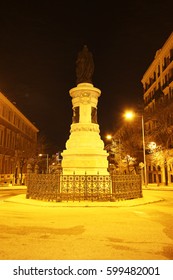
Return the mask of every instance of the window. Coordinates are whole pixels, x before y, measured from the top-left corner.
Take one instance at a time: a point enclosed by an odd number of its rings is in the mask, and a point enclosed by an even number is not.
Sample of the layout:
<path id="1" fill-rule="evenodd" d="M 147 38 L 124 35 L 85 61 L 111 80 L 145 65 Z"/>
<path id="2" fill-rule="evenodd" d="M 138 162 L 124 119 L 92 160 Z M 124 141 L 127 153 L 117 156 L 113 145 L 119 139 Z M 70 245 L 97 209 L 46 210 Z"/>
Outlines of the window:
<path id="1" fill-rule="evenodd" d="M 156 174 L 154 174 L 154 183 L 156 183 Z"/>
<path id="2" fill-rule="evenodd" d="M 0 103 L 0 114 L 2 117 L 2 110 L 3 106 L 1 102 Z"/>
<path id="3" fill-rule="evenodd" d="M 171 49 L 170 52 L 170 63 L 173 59 L 173 49 Z"/>
<path id="4" fill-rule="evenodd" d="M 173 175 L 171 173 L 171 184 L 173 181 Z"/>
<path id="5" fill-rule="evenodd" d="M 9 132 L 12 132 L 8 129 L 7 128 L 6 135 L 6 147 L 9 148 L 10 148 L 11 138 L 10 140 L 11 133 Z"/>
<path id="6" fill-rule="evenodd" d="M 154 81 L 156 81 L 156 72 L 154 72 Z"/>
<path id="7" fill-rule="evenodd" d="M 160 65 L 158 65 L 158 78 L 160 75 Z"/>
<path id="8" fill-rule="evenodd" d="M 160 184 L 161 182 L 161 174 L 158 174 L 158 178 Z"/>
<path id="9" fill-rule="evenodd" d="M 2 171 L 2 161 L 3 159 L 1 155 L 0 156 L 0 174 L 4 173 Z"/>
<path id="10" fill-rule="evenodd" d="M 10 109 L 8 112 L 8 121 L 11 122 L 12 118 L 12 111 Z"/>
<path id="11" fill-rule="evenodd" d="M 0 126 L 0 146 L 3 146 L 4 144 L 4 127 L 2 126 Z"/>

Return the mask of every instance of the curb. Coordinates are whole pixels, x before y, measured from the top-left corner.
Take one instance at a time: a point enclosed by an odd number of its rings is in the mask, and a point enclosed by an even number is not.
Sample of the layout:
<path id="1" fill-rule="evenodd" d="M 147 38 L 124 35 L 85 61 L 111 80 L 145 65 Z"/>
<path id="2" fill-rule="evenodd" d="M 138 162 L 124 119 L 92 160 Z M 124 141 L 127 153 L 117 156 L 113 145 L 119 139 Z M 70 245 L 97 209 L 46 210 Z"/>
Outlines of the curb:
<path id="1" fill-rule="evenodd" d="M 0 191 L 4 191 L 8 190 L 6 191 L 11 190 L 26 190 L 27 188 L 27 186 L 4 186 L 6 187 L 2 186 L 4 187 L 0 186 Z"/>
<path id="2" fill-rule="evenodd" d="M 165 200 L 154 196 L 149 198 L 145 197 L 139 198 L 138 199 L 124 200 L 113 202 L 105 201 L 107 202 L 102 202 L 82 201 L 67 201 L 69 202 L 64 201 L 60 202 L 51 201 L 45 201 L 30 199 L 26 199 L 26 195 L 24 194 L 20 194 L 22 195 L 17 195 L 13 197 L 7 198 L 9 199 L 4 199 L 3 202 L 9 202 L 18 204 L 34 206 L 43 207 L 70 207 L 131 207 L 144 205 L 163 201 Z"/>

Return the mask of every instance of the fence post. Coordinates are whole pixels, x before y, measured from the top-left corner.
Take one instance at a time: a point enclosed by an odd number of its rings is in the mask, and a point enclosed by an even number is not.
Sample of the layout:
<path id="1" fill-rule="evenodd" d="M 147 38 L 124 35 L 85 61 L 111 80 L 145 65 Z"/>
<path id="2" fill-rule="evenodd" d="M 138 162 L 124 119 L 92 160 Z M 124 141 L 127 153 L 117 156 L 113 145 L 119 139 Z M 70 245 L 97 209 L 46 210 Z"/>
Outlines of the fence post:
<path id="1" fill-rule="evenodd" d="M 56 202 L 61 202 L 62 201 L 61 196 L 61 191 L 60 187 L 61 179 L 60 181 L 61 177 L 61 173 L 59 172 L 57 173 L 57 177 L 56 192 Z"/>

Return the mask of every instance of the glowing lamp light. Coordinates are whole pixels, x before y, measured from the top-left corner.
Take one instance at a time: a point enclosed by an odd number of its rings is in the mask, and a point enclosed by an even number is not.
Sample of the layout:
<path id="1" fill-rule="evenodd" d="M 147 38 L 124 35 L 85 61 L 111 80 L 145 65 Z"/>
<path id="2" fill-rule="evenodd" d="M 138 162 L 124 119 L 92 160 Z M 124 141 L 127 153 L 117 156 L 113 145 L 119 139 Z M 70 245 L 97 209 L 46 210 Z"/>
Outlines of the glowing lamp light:
<path id="1" fill-rule="evenodd" d="M 130 111 L 126 111 L 128 112 L 125 112 L 124 116 L 125 118 L 130 120 L 134 118 L 134 112 Z"/>
<path id="2" fill-rule="evenodd" d="M 112 138 L 112 136 L 113 135 L 110 134 L 106 135 L 106 139 L 109 140 L 113 139 Z"/>

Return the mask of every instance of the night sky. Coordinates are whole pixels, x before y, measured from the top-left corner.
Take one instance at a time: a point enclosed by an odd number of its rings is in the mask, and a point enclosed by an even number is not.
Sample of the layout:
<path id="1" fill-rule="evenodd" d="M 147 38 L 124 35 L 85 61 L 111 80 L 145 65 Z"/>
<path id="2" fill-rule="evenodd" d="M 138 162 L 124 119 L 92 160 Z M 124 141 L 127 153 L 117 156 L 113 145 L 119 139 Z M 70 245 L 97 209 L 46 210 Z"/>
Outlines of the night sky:
<path id="1" fill-rule="evenodd" d="M 62 151 L 65 147 L 65 143 L 69 137 L 72 117 L 72 108 L 69 90 L 76 86 L 75 64 L 78 52 L 86 45 L 92 53 L 95 66 L 93 81 L 94 86 L 100 89 L 102 93 L 98 103 L 98 121 L 103 141 L 106 133 L 113 131 L 116 127 L 120 116 L 126 107 L 134 107 L 141 102 L 143 93 L 141 81 L 143 75 L 154 58 L 156 51 L 161 48 L 173 30 L 173 1 L 146 1 L 104 1 L 91 0 L 83 1 L 43 1 L 24 1 L 7 1 L 0 2 L 0 89 L 26 116 L 54 146 L 54 151 Z"/>

